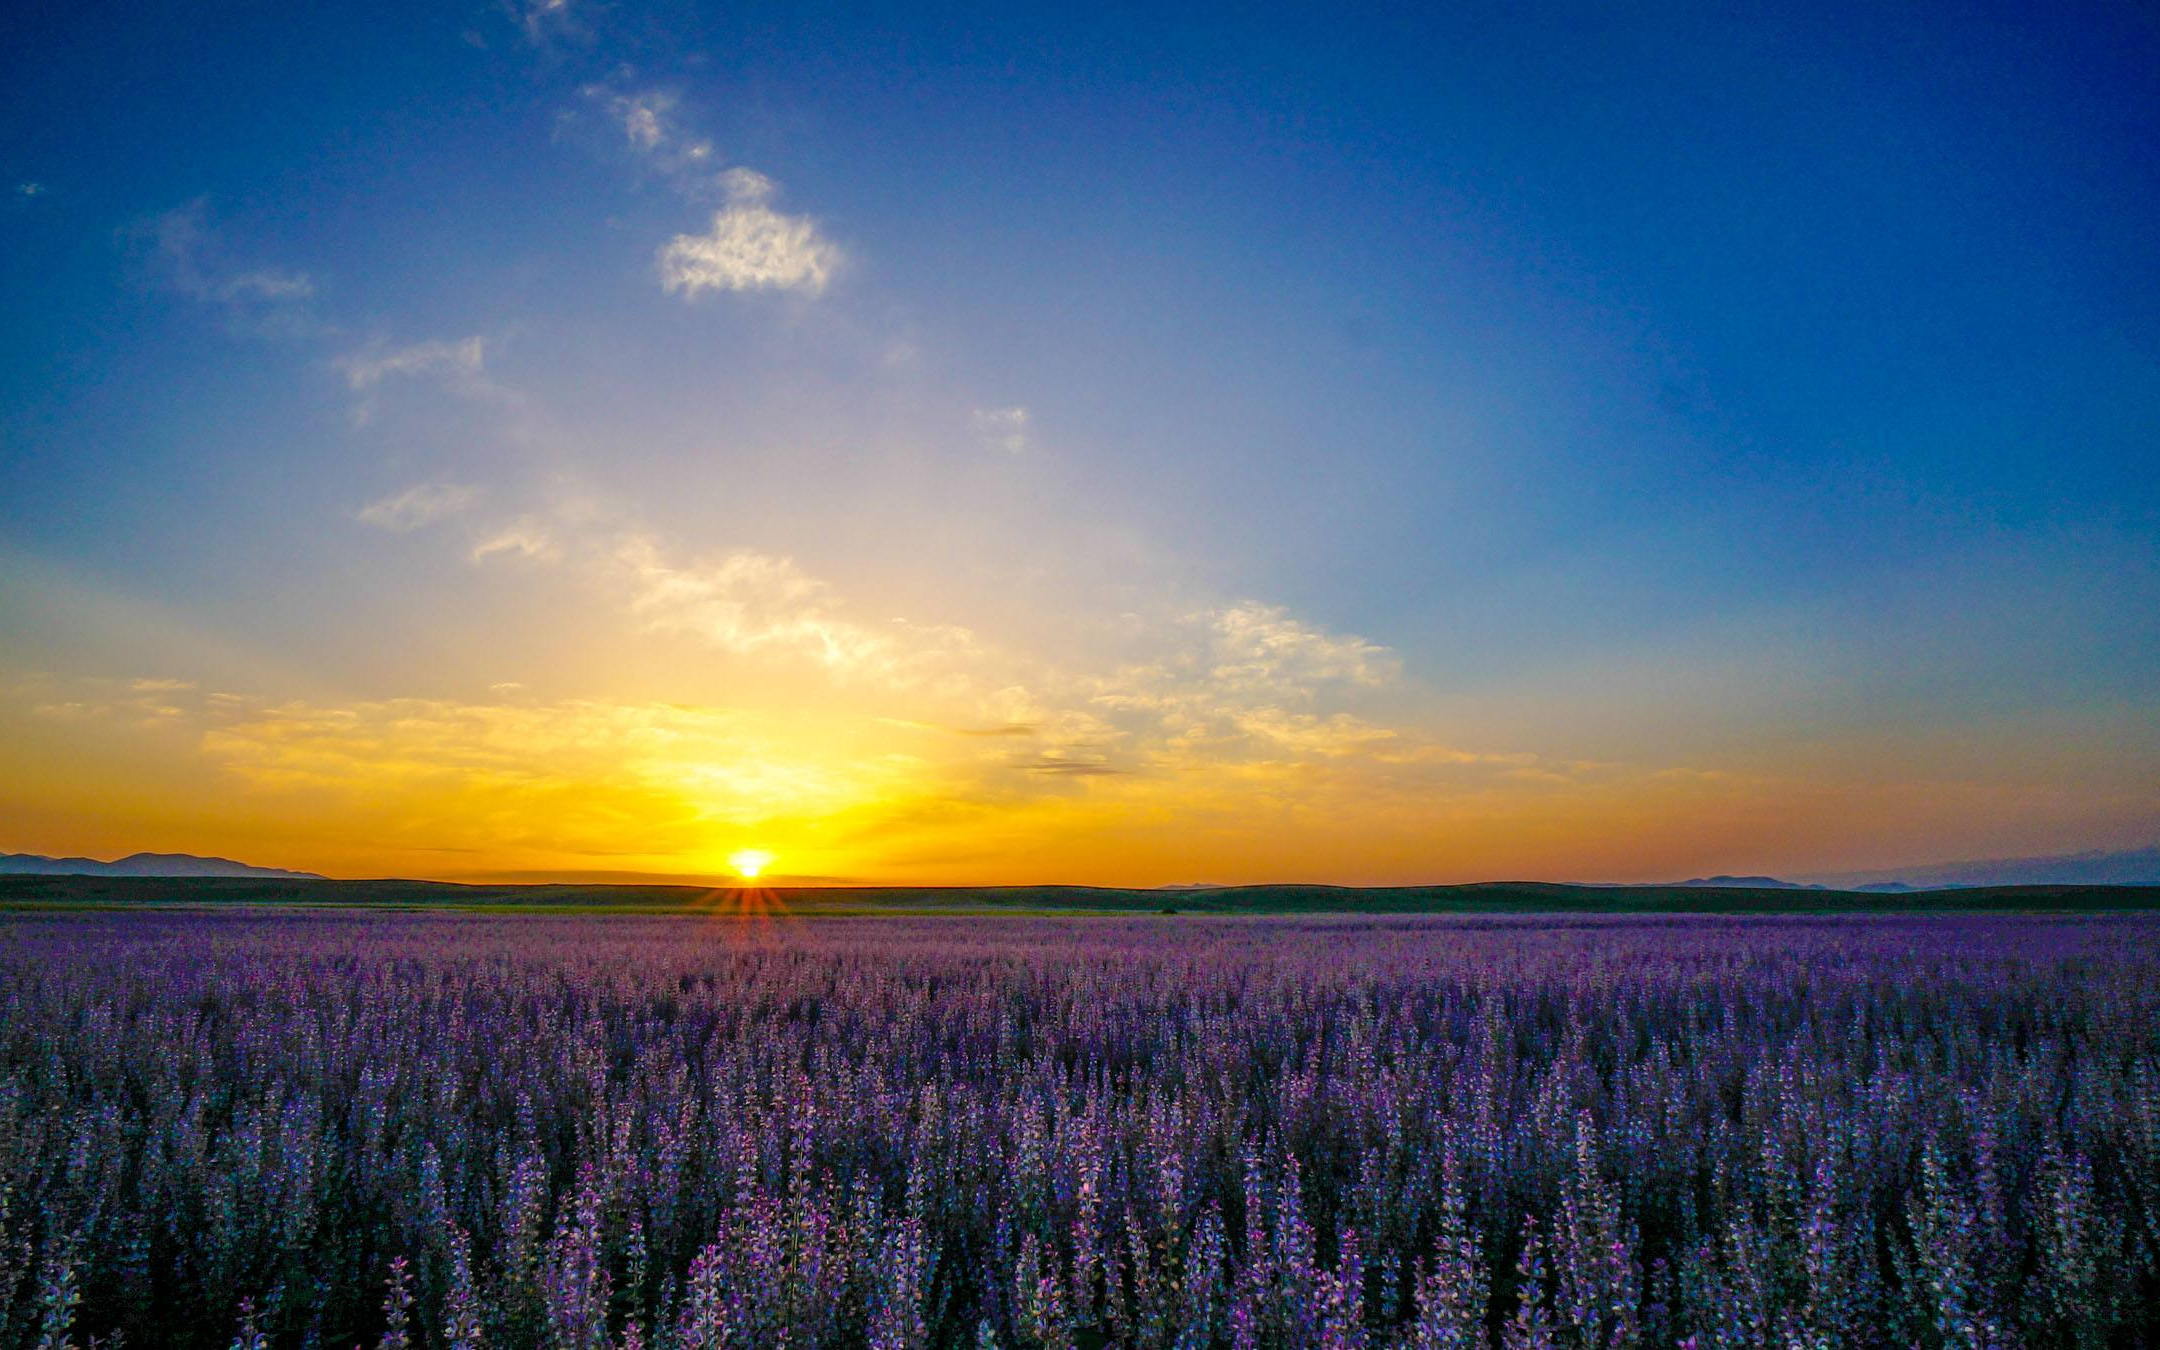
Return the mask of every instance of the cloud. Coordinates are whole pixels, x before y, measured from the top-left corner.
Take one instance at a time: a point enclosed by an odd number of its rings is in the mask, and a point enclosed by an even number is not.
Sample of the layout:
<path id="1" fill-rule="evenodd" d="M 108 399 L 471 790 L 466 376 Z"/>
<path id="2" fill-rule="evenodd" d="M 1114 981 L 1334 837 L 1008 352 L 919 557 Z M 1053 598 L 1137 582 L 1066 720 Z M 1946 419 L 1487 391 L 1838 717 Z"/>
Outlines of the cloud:
<path id="1" fill-rule="evenodd" d="M 50 189 L 43 183 L 35 181 L 24 181 L 17 185 L 16 192 L 19 197 L 27 199 L 32 199 L 49 194 Z"/>
<path id="2" fill-rule="evenodd" d="M 636 162 L 660 176 L 685 196 L 706 201 L 725 193 L 725 175 L 716 174 L 717 155 L 711 140 L 686 131 L 676 113 L 680 98 L 671 91 L 655 89 L 628 90 L 609 84 L 590 84 L 580 90 L 587 101 L 597 106 L 622 135 L 622 144 Z"/>
<path id="3" fill-rule="evenodd" d="M 1297 753 L 1336 757 L 1358 753 L 1398 739 L 1399 733 L 1391 729 L 1374 725 L 1345 712 L 1323 717 L 1312 714 L 1290 713 L 1277 707 L 1265 706 L 1237 711 L 1232 717 L 1238 728 L 1250 736 L 1281 749 Z"/>
<path id="4" fill-rule="evenodd" d="M 630 580 L 630 607 L 649 631 L 688 637 L 737 655 L 814 662 L 838 679 L 950 701 L 1001 720 L 979 729 L 940 719 L 885 719 L 971 738 L 1036 737 L 1044 748 L 1007 765 L 1030 774 L 1071 779 L 1133 773 L 1132 764 L 1184 772 L 1248 760 L 1339 760 L 1356 757 L 1403 767 L 1519 769 L 1536 757 L 1478 755 L 1367 721 L 1347 711 L 1302 710 L 1330 690 L 1377 686 L 1392 678 L 1399 665 L 1391 652 L 1360 637 L 1327 632 L 1292 619 L 1282 608 L 1250 602 L 1185 617 L 1158 629 L 1164 660 L 1100 677 L 987 646 L 965 628 L 904 623 L 871 627 L 850 617 L 838 591 L 788 558 L 746 550 L 691 564 L 673 564 L 649 535 L 626 534 L 618 544 L 617 562 Z"/>
<path id="5" fill-rule="evenodd" d="M 144 729 L 182 725 L 202 702 L 194 681 L 160 677 L 121 679 L 82 677 L 62 682 L 48 676 L 34 676 L 0 689 L 0 694 L 26 700 L 28 713 L 35 719 L 65 723 L 110 723 Z M 212 702 L 223 696 L 210 695 Z"/>
<path id="6" fill-rule="evenodd" d="M 492 379 L 487 370 L 488 340 L 476 335 L 457 339 L 431 339 L 396 347 L 380 341 L 333 359 L 332 366 L 342 375 L 349 389 L 358 396 L 354 409 L 355 420 L 363 425 L 372 420 L 376 410 L 376 394 L 385 385 L 399 381 L 432 381 L 459 397 L 511 408 L 523 403 L 517 392 Z"/>
<path id="7" fill-rule="evenodd" d="M 1112 764 L 1106 754 L 1095 748 L 1074 746 L 1052 750 L 1016 763 L 1015 767 L 1026 773 L 1054 777 L 1077 778 L 1121 776 L 1132 772 Z"/>
<path id="8" fill-rule="evenodd" d="M 380 343 L 336 359 L 333 363 L 354 391 L 370 390 L 390 378 L 435 377 L 457 386 L 470 387 L 484 375 L 486 341 L 478 335 L 455 340 L 431 339 L 402 347 L 390 347 Z"/>
<path id="9" fill-rule="evenodd" d="M 734 166 L 720 175 L 718 181 L 723 193 L 732 203 L 747 204 L 767 201 L 777 193 L 777 186 L 769 176 L 744 166 Z"/>
<path id="10" fill-rule="evenodd" d="M 1155 624 L 1157 657 L 1082 679 L 1088 705 L 1131 724 L 1151 726 L 1179 751 L 1219 753 L 1231 741 L 1260 741 L 1334 754 L 1350 740 L 1371 751 L 1392 734 L 1367 734 L 1355 720 L 1319 721 L 1309 709 L 1318 701 L 1384 685 L 1400 671 L 1395 654 L 1356 635 L 1331 633 L 1294 619 L 1281 607 L 1246 601 L 1219 609 L 1200 611 Z"/>
<path id="11" fill-rule="evenodd" d="M 959 625 L 863 617 L 839 587 L 789 556 L 755 548 L 689 556 L 634 521 L 574 495 L 475 535 L 474 561 L 513 556 L 565 565 L 618 607 L 632 629 L 661 638 L 690 642 L 750 665 L 820 672 L 868 722 L 905 737 L 891 753 L 944 765 L 979 792 L 1060 797 L 1108 790 L 1111 782 L 1181 783 L 1232 798 L 1248 783 L 1282 794 L 1324 775 L 1337 792 L 1370 791 L 1397 797 L 1466 791 L 1468 783 L 1538 782 L 1556 790 L 1583 778 L 1580 766 L 1532 755 L 1459 747 L 1413 726 L 1371 719 L 1358 701 L 1397 676 L 1400 661 L 1386 648 L 1355 634 L 1330 631 L 1261 601 L 1161 612 L 1120 639 L 1145 658 L 1106 666 L 1075 654 L 1060 658 L 1000 646 Z"/>
<path id="12" fill-rule="evenodd" d="M 771 177 L 746 166 L 722 167 L 712 141 L 687 129 L 678 114 L 679 96 L 666 89 L 624 87 L 621 77 L 611 81 L 586 85 L 580 92 L 621 133 L 621 145 L 639 166 L 657 175 L 681 195 L 693 201 L 722 201 L 706 232 L 677 234 L 657 251 L 656 264 L 664 291 L 693 299 L 702 293 L 783 290 L 814 296 L 823 293 L 846 263 L 847 255 L 810 216 L 783 213 L 772 205 L 778 189 Z"/>
<path id="13" fill-rule="evenodd" d="M 560 546 L 545 520 L 528 514 L 486 534 L 472 548 L 470 558 L 476 563 L 498 554 L 512 554 L 531 559 L 550 560 L 560 556 Z"/>
<path id="14" fill-rule="evenodd" d="M 669 562 L 651 537 L 629 532 L 616 541 L 614 564 L 628 582 L 630 610 L 650 632 L 684 636 L 732 653 L 772 655 L 815 662 L 837 677 L 909 688 L 951 669 L 974 647 L 973 635 L 962 628 L 913 625 L 902 621 L 876 628 L 847 616 L 835 590 L 785 557 L 745 549 L 685 566 Z"/>
<path id="15" fill-rule="evenodd" d="M 649 93 L 636 95 L 611 95 L 607 100 L 608 109 L 620 123 L 632 147 L 640 151 L 651 152 L 668 140 L 668 131 L 664 120 L 674 104 L 673 95 Z"/>
<path id="16" fill-rule="evenodd" d="M 960 625 L 861 618 L 838 588 L 787 556 L 751 548 L 686 559 L 655 534 L 578 498 L 483 535 L 471 554 L 477 562 L 501 553 L 566 562 L 617 598 L 628 618 L 645 633 L 693 642 L 743 659 L 819 668 L 838 684 L 874 689 L 898 701 L 879 708 L 880 719 L 895 725 L 938 730 L 978 744 L 1001 737 L 1034 737 L 1046 759 L 1028 765 L 1034 773 L 1083 776 L 1089 764 L 1175 768 L 1226 760 L 1338 759 L 1357 756 L 1403 765 L 1457 766 L 1489 762 L 1405 730 L 1366 721 L 1343 702 L 1392 679 L 1400 665 L 1391 651 L 1356 635 L 1329 632 L 1258 601 L 1162 616 L 1138 634 L 1155 658 L 1105 669 L 1002 648 Z"/>
<path id="17" fill-rule="evenodd" d="M 577 22 L 571 0 L 523 0 L 514 7 L 518 23 L 527 41 L 536 46 L 544 46 L 554 39 L 576 31 Z"/>
<path id="18" fill-rule="evenodd" d="M 322 330 L 307 314 L 307 305 L 316 292 L 315 282 L 307 273 L 273 266 L 239 264 L 230 260 L 218 235 L 209 222 L 207 199 L 200 198 L 133 226 L 125 234 L 147 250 L 149 264 L 158 281 L 178 294 L 223 309 L 231 323 L 270 335 L 312 335 Z"/>
<path id="19" fill-rule="evenodd" d="M 813 219 L 776 212 L 768 203 L 775 190 L 770 179 L 749 169 L 731 169 L 722 178 L 730 204 L 714 214 L 710 230 L 703 235 L 680 234 L 660 249 L 657 260 L 664 291 L 693 299 L 704 291 L 790 290 L 814 296 L 822 294 L 845 262 L 844 252 L 824 235 Z"/>
<path id="20" fill-rule="evenodd" d="M 1014 406 L 997 409 L 976 409 L 971 416 L 971 424 L 977 436 L 991 446 L 1013 453 L 1018 453 L 1026 449 L 1029 444 L 1030 413 L 1025 407 Z"/>
<path id="21" fill-rule="evenodd" d="M 1368 686 L 1382 685 L 1399 673 L 1400 663 L 1391 651 L 1354 635 L 1333 635 L 1307 626 L 1289 617 L 1283 608 L 1249 601 L 1214 612 L 1205 618 L 1213 636 L 1213 679 L 1243 689 L 1289 686 L 1305 688 L 1314 684 L 1339 681 Z"/>
<path id="22" fill-rule="evenodd" d="M 396 533 L 410 532 L 445 517 L 464 512 L 482 496 L 481 488 L 473 485 L 447 484 L 421 484 L 409 488 L 402 493 L 373 502 L 356 512 L 356 519 L 362 523 Z"/>

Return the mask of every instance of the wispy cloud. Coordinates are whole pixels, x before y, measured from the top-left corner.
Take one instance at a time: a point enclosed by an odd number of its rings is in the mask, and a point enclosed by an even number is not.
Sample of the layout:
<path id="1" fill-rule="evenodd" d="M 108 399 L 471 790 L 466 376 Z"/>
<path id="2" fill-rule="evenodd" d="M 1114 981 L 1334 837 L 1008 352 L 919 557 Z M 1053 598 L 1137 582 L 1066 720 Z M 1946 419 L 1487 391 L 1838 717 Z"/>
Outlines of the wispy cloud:
<path id="1" fill-rule="evenodd" d="M 545 46 L 557 39 L 577 32 L 578 17 L 571 0 L 520 0 L 513 7 L 519 27 L 527 41 L 536 46 Z"/>
<path id="2" fill-rule="evenodd" d="M 1026 449 L 1030 442 L 1031 413 L 1024 407 L 1012 406 L 1001 408 L 975 410 L 971 416 L 971 425 L 976 435 L 992 447 L 1016 454 Z"/>
<path id="3" fill-rule="evenodd" d="M 193 681 L 161 677 L 119 679 L 84 677 L 65 681 L 41 675 L 0 684 L 0 693 L 25 702 L 28 715 L 41 720 L 66 723 L 105 722 L 148 729 L 180 724 L 203 702 Z"/>
<path id="4" fill-rule="evenodd" d="M 651 536 L 625 532 L 614 544 L 614 563 L 628 583 L 630 611 L 652 632 L 686 637 L 729 652 L 811 661 L 842 680 L 870 680 L 890 686 L 908 687 L 955 668 L 974 646 L 973 635 L 961 628 L 907 624 L 904 620 L 876 627 L 849 616 L 836 590 L 785 557 L 745 549 L 685 565 L 670 561 Z"/>
<path id="5" fill-rule="evenodd" d="M 470 385 L 485 373 L 485 340 L 478 335 L 455 340 L 431 339 L 398 348 L 380 343 L 336 359 L 334 363 L 354 391 L 370 390 L 387 379 L 401 377 L 437 377 L 452 383 Z"/>
<path id="6" fill-rule="evenodd" d="M 333 359 L 332 363 L 356 397 L 354 416 L 362 425 L 372 420 L 376 410 L 376 397 L 386 385 L 402 381 L 429 381 L 460 397 L 510 407 L 522 403 L 516 392 L 494 379 L 487 369 L 488 342 L 478 335 L 455 339 L 433 338 L 401 346 L 378 341 Z"/>
<path id="7" fill-rule="evenodd" d="M 678 235 L 659 250 L 657 261 L 664 291 L 691 299 L 706 291 L 786 290 L 812 296 L 821 295 L 844 265 L 847 257 L 811 217 L 779 213 L 769 203 L 776 189 L 769 178 L 748 169 L 733 169 L 723 176 L 728 205 L 715 213 L 707 233 Z"/>
<path id="8" fill-rule="evenodd" d="M 1586 767 L 1512 750 L 1490 751 L 1454 745 L 1422 728 L 1374 717 L 1362 701 L 1400 673 L 1395 653 L 1361 636 L 1326 629 L 1262 601 L 1158 612 L 1117 639 L 1145 658 L 1098 665 L 1076 651 L 1059 657 L 1004 646 L 954 623 L 865 618 L 840 587 L 787 555 L 751 548 L 694 556 L 632 521 L 575 497 L 474 533 L 476 562 L 510 554 L 565 567 L 616 604 L 634 629 L 653 637 L 692 643 L 754 668 L 813 670 L 831 683 L 836 701 L 904 740 L 890 753 L 920 759 L 975 796 L 1013 802 L 1132 790 L 1118 784 L 1152 784 L 1147 793 L 1199 793 L 1229 804 L 1248 791 L 1286 802 L 1305 790 L 1407 803 L 1423 794 L 1459 795 L 1479 783 L 1559 791 L 1586 780 Z"/>
<path id="9" fill-rule="evenodd" d="M 554 533 L 543 518 L 527 514 L 487 532 L 475 542 L 469 557 L 476 563 L 497 555 L 511 555 L 531 559 L 550 560 L 560 556 L 561 550 Z"/>
<path id="10" fill-rule="evenodd" d="M 1676 791 L 1656 772 L 1469 752 L 1341 710 L 1295 710 L 1208 684 L 1202 653 L 1168 651 L 1163 665 L 1189 674 L 1155 680 L 1156 702 L 1115 710 L 1087 705 L 1085 676 L 986 647 L 900 633 L 866 648 L 836 589 L 785 560 L 763 556 L 656 568 L 654 593 L 688 636 L 752 662 L 819 661 L 828 649 L 866 659 L 831 667 L 836 684 L 878 679 L 870 699 L 767 698 L 747 683 L 745 706 L 560 698 L 509 680 L 476 699 L 395 697 L 329 702 L 258 693 L 205 692 L 185 680 L 31 677 L 0 685 L 0 731 L 17 715 L 65 736 L 131 735 L 143 773 L 210 768 L 277 806 L 266 819 L 305 814 L 393 856 L 478 848 L 497 866 L 549 866 L 579 854 L 635 855 L 678 870 L 730 840 L 782 848 L 798 867 L 891 875 L 967 852 L 995 871 L 1029 858 L 1086 875 L 1142 873 L 1167 861 L 1122 858 L 1104 870 L 1105 848 L 1159 847 L 1172 829 L 1178 864 L 1249 873 L 1343 845 L 1347 828 L 1390 843 L 1397 861 L 1429 858 L 1437 827 L 1472 840 L 1486 821 L 1537 822 L 1541 801 L 1575 819 L 1592 801 L 1625 818 L 1647 794 Z M 1205 644 L 1206 623 L 1176 621 L 1164 635 L 1173 647 Z M 944 652 L 936 679 L 891 659 L 924 649 Z M 995 709 L 1012 720 L 971 723 L 952 714 Z M 1025 672 L 1032 687 L 998 682 Z"/>
<path id="11" fill-rule="evenodd" d="M 469 509 L 482 496 L 481 488 L 473 485 L 435 483 L 415 485 L 401 493 L 372 502 L 357 512 L 355 518 L 362 523 L 393 532 L 408 532 Z"/>
<path id="12" fill-rule="evenodd" d="M 960 624 L 863 618 L 838 587 L 786 555 L 750 548 L 689 557 L 648 529 L 576 497 L 475 533 L 474 561 L 505 554 L 565 563 L 616 596 L 628 616 L 647 634 L 689 641 L 748 660 L 809 665 L 839 682 L 919 698 L 914 715 L 896 720 L 969 738 L 1032 735 L 1054 759 L 1076 746 L 1125 747 L 1160 762 L 1220 754 L 1410 754 L 1425 741 L 1364 720 L 1332 702 L 1388 683 L 1400 670 L 1394 653 L 1357 635 L 1337 633 L 1297 620 L 1281 607 L 1252 602 L 1158 617 L 1145 635 L 1154 659 L 1095 670 L 1003 648 Z"/>
<path id="13" fill-rule="evenodd" d="M 235 262 L 210 222 L 207 200 L 200 198 L 132 226 L 125 234 L 146 250 L 152 273 L 161 284 L 187 298 L 218 307 L 237 326 L 272 335 L 316 336 L 325 330 L 311 318 L 307 308 L 317 289 L 312 276 L 289 268 Z"/>
<path id="14" fill-rule="evenodd" d="M 1399 673 L 1400 663 L 1391 651 L 1354 635 L 1334 635 L 1298 622 L 1280 607 L 1249 601 L 1214 612 L 1206 618 L 1214 640 L 1212 678 L 1232 687 L 1250 689 L 1340 681 L 1367 686 L 1383 684 Z"/>
<path id="15" fill-rule="evenodd" d="M 1398 739 L 1400 733 L 1388 728 L 1374 725 L 1346 712 L 1324 717 L 1308 713 L 1291 713 L 1271 705 L 1237 710 L 1232 718 L 1237 727 L 1248 735 L 1291 752 L 1336 757 L 1359 753 Z"/>
<path id="16" fill-rule="evenodd" d="M 679 96 L 670 90 L 653 88 L 627 89 L 614 84 L 591 84 L 581 91 L 586 101 L 599 109 L 622 136 L 618 144 L 640 167 L 655 174 L 686 197 L 707 202 L 724 194 L 720 163 L 712 140 L 688 130 L 679 117 Z"/>
<path id="17" fill-rule="evenodd" d="M 1011 766 L 1025 773 L 1053 777 L 1076 778 L 1117 776 L 1128 774 L 1133 771 L 1113 764 L 1108 753 L 1099 747 L 1082 745 L 1068 745 L 1017 761 Z"/>

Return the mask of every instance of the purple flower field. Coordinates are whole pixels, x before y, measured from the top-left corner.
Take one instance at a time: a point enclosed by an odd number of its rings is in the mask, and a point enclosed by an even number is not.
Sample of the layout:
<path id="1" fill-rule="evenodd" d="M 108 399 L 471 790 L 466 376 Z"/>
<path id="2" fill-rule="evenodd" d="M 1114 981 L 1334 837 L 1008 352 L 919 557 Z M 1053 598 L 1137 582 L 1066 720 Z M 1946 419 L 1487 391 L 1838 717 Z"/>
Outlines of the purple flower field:
<path id="1" fill-rule="evenodd" d="M 0 924 L 0 1343 L 24 1345 L 662 1347 L 2100 1346 L 2149 1344 L 2160 1327 L 2160 922 L 2144 918 L 1305 920 L 867 918 L 795 920 L 255 913 L 13 915 Z"/>

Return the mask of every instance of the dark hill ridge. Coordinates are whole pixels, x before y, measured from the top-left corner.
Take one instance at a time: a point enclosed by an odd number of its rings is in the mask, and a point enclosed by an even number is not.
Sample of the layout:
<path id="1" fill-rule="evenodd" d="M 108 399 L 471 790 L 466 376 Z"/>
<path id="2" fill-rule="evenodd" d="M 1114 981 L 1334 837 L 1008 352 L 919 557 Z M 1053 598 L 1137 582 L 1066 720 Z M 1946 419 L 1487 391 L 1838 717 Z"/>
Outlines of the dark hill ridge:
<path id="1" fill-rule="evenodd" d="M 767 917 L 789 915 L 991 913 L 1250 915 L 1311 914 L 1701 913 L 1762 914 L 1965 912 L 2092 912 L 2160 909 L 2160 887 L 2074 886 L 1973 887 L 1892 895 L 1849 891 L 1729 886 L 1594 886 L 1522 882 L 1367 888 L 1298 884 L 1228 886 L 1192 891 L 1061 886 L 957 887 L 793 887 L 759 888 L 601 884 L 463 884 L 397 879 L 353 880 L 245 877 L 171 878 L 71 875 L 0 876 L 0 907 L 109 907 L 261 905 L 536 912 L 672 913 Z"/>
<path id="2" fill-rule="evenodd" d="M 1731 888 L 1792 890 L 1803 889 L 1823 889 L 1819 887 L 1811 887 L 1769 876 L 1739 876 L 1721 874 L 1713 876 L 1694 878 L 1674 884 L 1684 888 Z"/>
<path id="3" fill-rule="evenodd" d="M 52 857 L 30 854 L 0 854 L 0 875 L 63 875 L 161 878 L 211 877 L 230 878 L 248 877 L 293 880 L 323 880 L 320 874 L 254 866 L 229 859 L 180 853 L 139 852 L 109 862 L 83 857 Z"/>

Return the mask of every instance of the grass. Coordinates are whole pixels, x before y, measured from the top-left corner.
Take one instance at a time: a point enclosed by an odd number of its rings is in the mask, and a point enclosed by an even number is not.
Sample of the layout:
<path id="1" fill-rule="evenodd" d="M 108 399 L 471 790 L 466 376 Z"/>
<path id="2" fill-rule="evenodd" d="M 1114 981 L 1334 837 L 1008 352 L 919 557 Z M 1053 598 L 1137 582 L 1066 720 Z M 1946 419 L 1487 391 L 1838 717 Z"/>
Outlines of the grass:
<path id="1" fill-rule="evenodd" d="M 1075 886 L 941 887 L 794 887 L 754 888 L 605 884 L 463 884 L 398 879 L 328 880 L 58 876 L 0 876 L 0 909 L 49 910 L 254 905 L 540 913 L 839 915 L 892 914 L 1175 914 L 1202 915 L 1574 913 L 1798 914 L 1968 912 L 2102 912 L 2160 910 L 2160 886 L 2032 886 L 1969 888 L 1891 894 L 1763 888 L 1644 886 L 1611 887 L 1503 881 L 1449 886 L 1368 887 L 1280 884 L 1169 891 Z"/>

